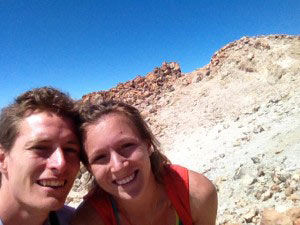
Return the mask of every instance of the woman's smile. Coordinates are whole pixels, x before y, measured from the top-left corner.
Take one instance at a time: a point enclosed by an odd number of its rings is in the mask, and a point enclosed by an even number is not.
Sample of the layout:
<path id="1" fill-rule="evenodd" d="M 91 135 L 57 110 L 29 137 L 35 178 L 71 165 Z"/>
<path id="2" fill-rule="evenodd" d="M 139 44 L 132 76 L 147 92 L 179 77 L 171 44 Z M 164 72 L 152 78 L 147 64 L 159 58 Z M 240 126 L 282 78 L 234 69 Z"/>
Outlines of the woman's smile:
<path id="1" fill-rule="evenodd" d="M 138 172 L 138 170 L 134 171 L 130 176 L 128 176 L 122 179 L 117 179 L 112 182 L 116 184 L 118 185 L 122 185 L 122 186 L 132 182 L 136 177 Z"/>

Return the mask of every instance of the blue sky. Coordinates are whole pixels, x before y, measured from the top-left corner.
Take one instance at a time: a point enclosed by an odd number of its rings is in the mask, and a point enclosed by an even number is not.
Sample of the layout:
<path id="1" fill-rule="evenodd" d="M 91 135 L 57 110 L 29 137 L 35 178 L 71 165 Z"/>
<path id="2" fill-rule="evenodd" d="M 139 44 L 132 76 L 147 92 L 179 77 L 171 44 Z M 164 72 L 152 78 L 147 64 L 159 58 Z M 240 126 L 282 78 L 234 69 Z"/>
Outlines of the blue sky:
<path id="1" fill-rule="evenodd" d="M 115 86 L 120 82 L 124 82 L 132 79 L 138 75 L 145 75 L 156 67 L 161 66 L 163 61 L 169 62 L 174 61 L 179 63 L 183 72 L 189 72 L 208 64 L 214 52 L 228 43 L 239 39 L 244 36 L 250 36 L 274 34 L 283 34 L 300 35 L 300 0 L 292 0 L 175 0 L 171 1 L 165 0 L 97 0 L 61 0 L 57 1 L 49 0 L 1 0 L 0 5 L 0 108 L 9 103 L 19 94 L 31 88 L 48 85 L 54 86 L 68 93 L 73 97 L 77 99 L 90 92 L 108 89 Z"/>

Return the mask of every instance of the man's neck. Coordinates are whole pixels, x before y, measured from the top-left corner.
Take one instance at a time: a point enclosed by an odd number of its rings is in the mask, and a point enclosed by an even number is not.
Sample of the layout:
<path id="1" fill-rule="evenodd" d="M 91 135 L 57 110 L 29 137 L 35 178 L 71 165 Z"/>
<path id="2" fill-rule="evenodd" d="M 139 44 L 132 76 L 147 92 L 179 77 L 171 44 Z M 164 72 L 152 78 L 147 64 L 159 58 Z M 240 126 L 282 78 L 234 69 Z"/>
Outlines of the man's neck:
<path id="1" fill-rule="evenodd" d="M 4 225 L 18 225 L 22 224 L 39 225 L 43 225 L 46 220 L 47 220 L 48 216 L 48 212 L 44 212 L 20 205 L 12 196 L 10 192 L 6 188 L 2 186 L 1 188 L 0 186 L 0 217 Z"/>

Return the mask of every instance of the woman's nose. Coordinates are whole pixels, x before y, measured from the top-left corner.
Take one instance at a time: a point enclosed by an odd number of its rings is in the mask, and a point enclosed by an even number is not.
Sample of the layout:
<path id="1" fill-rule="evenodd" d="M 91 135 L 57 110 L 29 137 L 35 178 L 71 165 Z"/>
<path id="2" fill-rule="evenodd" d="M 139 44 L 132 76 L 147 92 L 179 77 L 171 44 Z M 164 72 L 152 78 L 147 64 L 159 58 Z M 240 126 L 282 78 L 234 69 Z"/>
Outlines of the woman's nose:
<path id="1" fill-rule="evenodd" d="M 126 158 L 116 152 L 115 152 L 111 154 L 111 172 L 117 172 L 121 170 L 127 166 L 128 164 L 128 162 Z"/>

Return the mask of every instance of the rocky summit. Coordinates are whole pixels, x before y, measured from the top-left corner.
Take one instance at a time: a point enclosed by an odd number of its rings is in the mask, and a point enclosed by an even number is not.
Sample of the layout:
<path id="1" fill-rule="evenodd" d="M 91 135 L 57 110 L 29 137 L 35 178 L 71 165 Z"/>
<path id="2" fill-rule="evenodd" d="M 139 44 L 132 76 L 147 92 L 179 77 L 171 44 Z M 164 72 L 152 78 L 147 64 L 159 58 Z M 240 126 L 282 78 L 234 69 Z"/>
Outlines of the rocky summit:
<path id="1" fill-rule="evenodd" d="M 219 202 L 217 224 L 300 225 L 300 36 L 276 35 L 268 36 L 244 37 L 223 47 L 213 55 L 209 64 L 192 72 L 183 74 L 178 63 L 164 63 L 143 77 L 139 76 L 132 80 L 118 85 L 110 90 L 91 93 L 84 96 L 82 100 L 113 99 L 125 101 L 137 107 L 141 112 L 160 141 L 162 149 L 172 162 L 204 174 L 213 181 L 217 189 Z M 89 176 L 83 167 L 67 200 L 69 204 L 74 206 L 78 205 L 88 188 Z"/>

